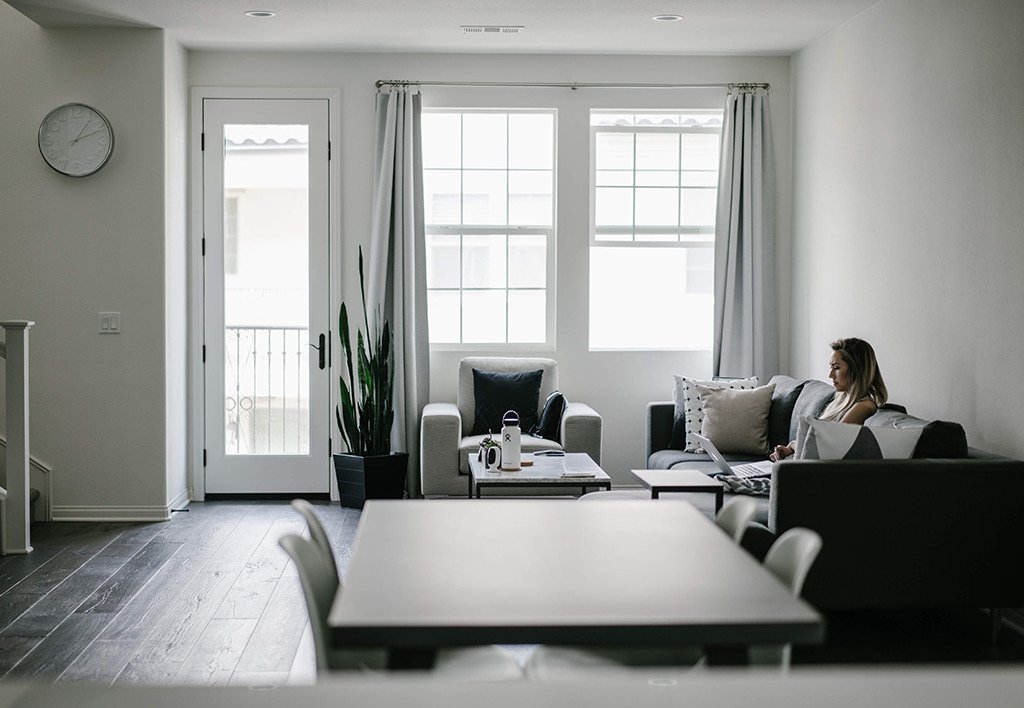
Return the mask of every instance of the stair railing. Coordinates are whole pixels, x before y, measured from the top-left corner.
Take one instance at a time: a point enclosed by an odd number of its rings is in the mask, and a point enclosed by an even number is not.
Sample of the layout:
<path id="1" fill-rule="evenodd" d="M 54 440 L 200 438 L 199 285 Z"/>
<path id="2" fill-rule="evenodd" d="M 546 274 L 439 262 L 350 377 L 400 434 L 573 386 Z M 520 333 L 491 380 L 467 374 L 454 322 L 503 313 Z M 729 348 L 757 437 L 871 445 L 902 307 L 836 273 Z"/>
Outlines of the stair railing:
<path id="1" fill-rule="evenodd" d="M 0 548 L 3 554 L 25 554 L 33 551 L 30 542 L 30 520 L 29 482 L 30 478 L 29 439 L 29 371 L 28 364 L 29 342 L 29 331 L 35 322 L 24 320 L 0 321 L 5 333 L 5 341 L 2 354 L 6 360 L 6 394 L 5 398 L 7 445 L 6 450 L 6 478 L 0 497 L 2 508 L 2 542 Z"/>

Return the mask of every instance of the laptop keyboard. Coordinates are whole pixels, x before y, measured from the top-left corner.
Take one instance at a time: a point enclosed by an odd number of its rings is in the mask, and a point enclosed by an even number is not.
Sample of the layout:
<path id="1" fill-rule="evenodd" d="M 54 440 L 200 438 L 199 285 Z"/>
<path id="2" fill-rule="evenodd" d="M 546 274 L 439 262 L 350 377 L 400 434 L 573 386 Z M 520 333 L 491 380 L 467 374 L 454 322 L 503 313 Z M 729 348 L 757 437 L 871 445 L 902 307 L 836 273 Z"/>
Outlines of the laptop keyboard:
<path id="1" fill-rule="evenodd" d="M 740 478 L 761 477 L 771 476 L 771 466 L 758 463 L 747 463 L 749 464 L 735 465 L 731 466 L 731 470 L 732 474 Z"/>

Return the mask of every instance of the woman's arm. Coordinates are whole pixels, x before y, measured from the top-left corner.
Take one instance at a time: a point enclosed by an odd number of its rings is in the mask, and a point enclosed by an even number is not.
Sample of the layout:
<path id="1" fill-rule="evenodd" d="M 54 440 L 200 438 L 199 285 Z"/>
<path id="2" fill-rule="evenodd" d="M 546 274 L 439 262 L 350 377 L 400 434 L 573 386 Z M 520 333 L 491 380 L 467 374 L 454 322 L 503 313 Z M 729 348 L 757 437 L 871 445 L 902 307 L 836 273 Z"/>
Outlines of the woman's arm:
<path id="1" fill-rule="evenodd" d="M 850 424 L 863 425 L 866 420 L 877 411 L 877 406 L 871 401 L 867 400 L 863 400 L 856 403 L 844 416 L 840 422 Z"/>

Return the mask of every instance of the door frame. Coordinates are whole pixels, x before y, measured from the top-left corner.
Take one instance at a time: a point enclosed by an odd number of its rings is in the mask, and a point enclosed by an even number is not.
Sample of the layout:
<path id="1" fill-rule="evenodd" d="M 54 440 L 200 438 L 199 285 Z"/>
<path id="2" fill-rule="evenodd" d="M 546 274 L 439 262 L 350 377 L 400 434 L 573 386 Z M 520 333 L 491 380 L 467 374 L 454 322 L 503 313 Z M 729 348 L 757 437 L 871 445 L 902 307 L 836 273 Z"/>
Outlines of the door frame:
<path id="1" fill-rule="evenodd" d="M 328 247 L 329 269 L 328 278 L 329 322 L 334 323 L 337 294 L 341 292 L 341 266 L 334 254 L 341 254 L 341 214 L 340 207 L 341 161 L 340 157 L 341 131 L 340 121 L 341 93 L 338 88 L 261 88 L 192 86 L 190 93 L 188 140 L 189 177 L 188 274 L 188 405 L 187 476 L 189 500 L 205 501 L 206 485 L 204 458 L 205 430 L 205 385 L 203 355 L 204 333 L 204 266 L 202 250 L 203 228 L 203 154 L 202 150 L 203 104 L 204 99 L 325 99 L 328 103 L 328 134 L 331 156 L 328 166 Z M 325 472 L 329 475 L 331 500 L 338 500 L 337 486 L 331 471 L 331 457 L 324 451 Z M 337 403 L 337 392 L 332 385 L 329 392 L 330 411 Z M 328 357 L 328 380 L 334 380 L 333 357 Z M 329 427 L 329 439 L 336 445 L 334 426 L 332 418 Z M 335 334 L 330 329 L 329 338 Z"/>

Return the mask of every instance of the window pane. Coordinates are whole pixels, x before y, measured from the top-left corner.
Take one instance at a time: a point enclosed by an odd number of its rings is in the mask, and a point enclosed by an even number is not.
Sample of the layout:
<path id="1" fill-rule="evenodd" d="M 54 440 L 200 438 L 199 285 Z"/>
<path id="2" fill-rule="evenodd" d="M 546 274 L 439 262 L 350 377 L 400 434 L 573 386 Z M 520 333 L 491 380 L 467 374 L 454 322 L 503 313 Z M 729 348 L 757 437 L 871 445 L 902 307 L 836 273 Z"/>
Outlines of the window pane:
<path id="1" fill-rule="evenodd" d="M 605 241 L 624 242 L 633 241 L 633 233 L 599 233 L 595 235 L 595 240 L 600 241 Z"/>
<path id="2" fill-rule="evenodd" d="M 424 170 L 424 215 L 425 223 L 432 224 L 459 224 L 461 215 L 461 197 L 460 172 L 456 170 Z"/>
<path id="3" fill-rule="evenodd" d="M 716 217 L 716 197 L 717 191 L 713 189 L 682 189 L 682 225 L 687 226 L 715 225 Z"/>
<path id="4" fill-rule="evenodd" d="M 458 288 L 460 284 L 460 239 L 459 235 L 437 234 L 430 234 L 426 236 L 427 277 L 427 288 Z"/>
<path id="5" fill-rule="evenodd" d="M 662 169 L 679 170 L 679 134 L 651 133 L 650 134 L 636 134 L 636 169 L 641 170 L 657 170 Z"/>
<path id="6" fill-rule="evenodd" d="M 458 343 L 460 339 L 460 292 L 456 290 L 428 290 L 428 307 L 429 337 L 431 342 L 442 343 Z"/>
<path id="7" fill-rule="evenodd" d="M 525 291 L 508 291 L 508 342 L 513 343 L 541 343 L 545 341 L 546 335 L 546 298 L 544 290 L 529 290 Z"/>
<path id="8" fill-rule="evenodd" d="M 674 233 L 668 234 L 638 233 L 635 237 L 636 242 L 677 242 L 679 239 L 679 235 Z"/>
<path id="9" fill-rule="evenodd" d="M 503 225 L 507 223 L 507 172 L 501 171 L 466 170 L 463 174 L 463 205 L 464 213 L 463 223 L 469 225 Z"/>
<path id="10" fill-rule="evenodd" d="M 679 186 L 679 171 L 638 171 L 636 174 L 636 184 L 639 186 Z"/>
<path id="11" fill-rule="evenodd" d="M 675 112 L 664 114 L 660 113 L 642 114 L 635 115 L 635 125 L 660 126 L 675 126 L 679 124 L 679 115 Z"/>
<path id="12" fill-rule="evenodd" d="M 687 257 L 687 293 L 712 295 L 714 283 L 714 250 L 710 248 L 693 248 L 686 251 Z"/>
<path id="13" fill-rule="evenodd" d="M 506 339 L 506 290 L 465 290 L 463 294 L 462 322 L 463 326 L 463 343 L 504 343 Z"/>
<path id="14" fill-rule="evenodd" d="M 463 288 L 485 288 L 506 287 L 506 255 L 504 235 L 465 235 L 463 239 Z"/>
<path id="15" fill-rule="evenodd" d="M 596 133 L 596 170 L 633 169 L 633 135 L 629 133 L 600 133 Z"/>
<path id="16" fill-rule="evenodd" d="M 679 218 L 678 189 L 655 189 L 637 188 L 636 193 L 636 225 L 641 226 L 678 226 Z"/>
<path id="17" fill-rule="evenodd" d="M 553 169 L 554 118 L 553 114 L 510 114 L 508 119 L 509 141 L 509 168 L 534 169 Z"/>
<path id="18" fill-rule="evenodd" d="M 610 171 L 606 170 L 596 172 L 596 185 L 601 186 L 632 186 L 634 182 L 633 176 L 634 174 L 632 170 L 620 170 Z"/>
<path id="19" fill-rule="evenodd" d="M 423 168 L 459 168 L 461 164 L 461 116 L 457 113 L 443 113 L 423 112 L 422 117 L 422 135 L 429 138 L 422 141 Z"/>
<path id="20" fill-rule="evenodd" d="M 687 248 L 653 248 L 591 247 L 590 303 L 590 347 L 596 349 L 650 349 L 707 350 L 711 348 L 713 331 L 713 296 L 709 294 L 688 294 Z M 666 322 L 676 323 L 667 327 Z"/>
<path id="21" fill-rule="evenodd" d="M 508 220 L 509 225 L 519 225 L 548 226 L 552 224 L 553 214 L 553 204 L 552 191 L 553 173 L 549 171 L 515 171 L 508 174 L 509 183 Z"/>
<path id="22" fill-rule="evenodd" d="M 718 175 L 717 171 L 708 171 L 697 170 L 693 171 L 683 171 L 681 174 L 681 186 L 686 187 L 713 187 L 717 188 Z"/>
<path id="23" fill-rule="evenodd" d="M 682 139 L 682 152 L 683 166 L 688 169 L 712 170 L 717 171 L 719 159 L 719 134 L 683 134 Z"/>
<path id="24" fill-rule="evenodd" d="M 626 188 L 596 188 L 595 220 L 597 226 L 633 226 L 633 190 Z"/>
<path id="25" fill-rule="evenodd" d="M 512 235 L 508 237 L 508 286 L 519 288 L 529 287 L 544 288 L 546 284 L 546 269 L 547 239 L 545 235 Z"/>
<path id="26" fill-rule="evenodd" d="M 463 114 L 463 167 L 468 168 L 498 168 L 505 169 L 507 165 L 507 114 L 473 113 Z"/>

